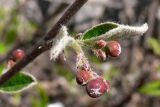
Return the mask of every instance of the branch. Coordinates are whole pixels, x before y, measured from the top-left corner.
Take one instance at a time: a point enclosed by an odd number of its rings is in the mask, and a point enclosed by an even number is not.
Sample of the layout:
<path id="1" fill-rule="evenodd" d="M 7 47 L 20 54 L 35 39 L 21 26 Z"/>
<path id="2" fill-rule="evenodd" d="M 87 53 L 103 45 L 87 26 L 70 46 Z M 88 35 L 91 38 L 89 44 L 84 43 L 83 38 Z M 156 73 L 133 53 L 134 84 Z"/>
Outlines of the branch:
<path id="1" fill-rule="evenodd" d="M 72 16 L 73 18 L 73 16 L 83 5 L 84 4 L 89 0 L 76 0 L 67 10 L 64 14 L 55 25 L 45 38 L 45 40 L 49 40 L 55 37 L 59 30 L 60 30 L 61 26 L 66 24 L 71 18 Z"/>
<path id="2" fill-rule="evenodd" d="M 28 47 L 30 47 L 35 44 L 36 44 L 36 41 L 43 37 L 44 33 L 44 29 L 47 24 L 49 21 L 50 20 L 54 17 L 52 16 L 57 16 L 59 12 L 60 14 L 63 10 L 64 12 L 64 10 L 68 5 L 63 3 L 56 9 L 57 10 L 49 15 L 50 16 L 45 17 L 45 18 L 40 25 L 39 25 L 37 29 L 33 35 L 33 36 L 32 40 L 22 41 L 16 40 L 16 41 L 12 49 L 10 50 L 9 51 L 4 57 L 0 58 L 0 65 L 9 58 L 14 50 L 19 48 L 23 48 L 28 49 Z"/>
<path id="3" fill-rule="evenodd" d="M 48 41 L 53 39 L 56 36 L 60 29 L 62 25 L 66 25 L 69 21 L 75 14 L 88 0 L 75 0 L 75 2 L 70 6 L 59 20 L 52 28 L 49 32 L 44 38 L 43 40 L 38 43 L 37 44 L 37 45 L 33 47 L 35 48 L 32 48 L 31 52 L 27 54 L 25 58 L 20 61 L 8 71 L 0 77 L 0 85 L 1 85 L 12 77 L 17 73 L 20 72 L 21 69 L 27 65 L 32 61 L 38 56 L 42 53 L 49 49 L 50 49 L 51 45 L 52 47 L 52 42 L 48 42 Z"/>

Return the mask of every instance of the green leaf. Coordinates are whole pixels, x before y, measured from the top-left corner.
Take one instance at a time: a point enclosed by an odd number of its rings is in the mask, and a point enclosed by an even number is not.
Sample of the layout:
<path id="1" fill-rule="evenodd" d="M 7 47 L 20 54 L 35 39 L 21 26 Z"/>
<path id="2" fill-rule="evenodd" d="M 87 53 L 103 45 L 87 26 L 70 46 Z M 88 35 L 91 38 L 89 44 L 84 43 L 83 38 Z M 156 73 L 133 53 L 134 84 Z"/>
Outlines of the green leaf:
<path id="1" fill-rule="evenodd" d="M 116 28 L 117 26 L 117 24 L 116 23 L 108 22 L 104 22 L 106 23 L 102 23 L 95 26 L 88 30 L 82 35 L 83 37 L 83 39 L 88 39 L 99 36 L 104 34 L 110 30 Z"/>
<path id="2" fill-rule="evenodd" d="M 13 77 L 9 80 L 4 83 L 4 84 L 0 86 L 0 92 L 5 93 L 15 93 L 20 92 L 36 84 L 37 83 L 35 77 L 32 76 L 32 75 L 25 72 L 26 73 L 22 72 L 24 73 L 18 73 Z"/>
<path id="3" fill-rule="evenodd" d="M 126 25 L 118 24 L 112 22 L 108 22 L 95 26 L 87 31 L 82 35 L 82 39 L 84 40 L 79 40 L 83 42 L 84 46 L 87 46 L 92 47 L 95 42 L 101 39 L 106 40 L 104 41 L 108 41 L 120 39 L 129 38 L 137 36 L 142 36 L 148 29 L 148 24 L 146 23 L 140 26 L 130 26 Z"/>
<path id="4" fill-rule="evenodd" d="M 148 44 L 152 50 L 153 50 L 155 54 L 160 55 L 160 40 L 153 38 L 149 38 L 148 40 Z"/>
<path id="5" fill-rule="evenodd" d="M 146 84 L 142 87 L 139 89 L 139 93 L 140 92 L 147 95 L 154 96 L 160 96 L 160 81 L 153 81 L 151 82 Z"/>

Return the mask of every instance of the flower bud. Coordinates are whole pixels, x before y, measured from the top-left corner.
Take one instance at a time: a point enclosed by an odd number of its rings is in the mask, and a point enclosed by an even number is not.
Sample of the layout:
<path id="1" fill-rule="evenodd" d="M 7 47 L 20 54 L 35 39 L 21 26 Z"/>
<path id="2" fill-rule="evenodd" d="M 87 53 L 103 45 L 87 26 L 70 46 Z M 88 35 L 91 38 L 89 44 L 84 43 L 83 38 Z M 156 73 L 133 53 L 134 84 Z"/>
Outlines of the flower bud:
<path id="1" fill-rule="evenodd" d="M 106 45 L 106 41 L 105 41 L 101 39 L 102 40 L 98 40 L 96 43 L 96 47 L 100 49 L 105 47 Z"/>
<path id="2" fill-rule="evenodd" d="M 94 54 L 103 61 L 105 61 L 107 57 L 105 52 L 104 51 L 100 49 L 96 49 L 95 51 L 94 49 Z"/>
<path id="3" fill-rule="evenodd" d="M 12 56 L 14 61 L 18 61 L 25 57 L 25 52 L 24 51 L 20 49 L 16 49 L 13 53 Z"/>
<path id="4" fill-rule="evenodd" d="M 86 88 L 86 90 L 89 96 L 93 98 L 99 97 L 104 94 L 104 93 L 109 91 L 109 85 L 108 81 L 105 80 L 101 77 L 94 79 L 88 82 Z"/>
<path id="5" fill-rule="evenodd" d="M 76 76 L 76 80 L 79 85 L 86 85 L 88 81 L 90 81 L 93 77 L 92 72 L 90 71 L 81 70 L 77 72 Z"/>
<path id="6" fill-rule="evenodd" d="M 121 53 L 121 48 L 120 44 L 116 41 L 111 41 L 107 43 L 108 51 L 109 51 L 109 55 L 113 57 L 118 57 Z"/>

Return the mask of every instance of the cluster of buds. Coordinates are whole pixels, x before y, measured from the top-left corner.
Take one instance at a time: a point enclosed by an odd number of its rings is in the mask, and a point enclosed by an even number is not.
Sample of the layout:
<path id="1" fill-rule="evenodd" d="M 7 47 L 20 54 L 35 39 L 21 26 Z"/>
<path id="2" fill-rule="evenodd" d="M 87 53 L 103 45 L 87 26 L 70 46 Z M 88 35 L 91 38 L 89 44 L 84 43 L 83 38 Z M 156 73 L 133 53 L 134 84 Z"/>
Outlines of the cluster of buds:
<path id="1" fill-rule="evenodd" d="M 99 97 L 104 94 L 104 93 L 109 91 L 110 85 L 108 80 L 106 80 L 101 76 L 94 72 L 93 71 L 89 65 L 89 64 L 85 57 L 83 53 L 82 53 L 78 55 L 77 59 L 77 67 L 76 80 L 78 84 L 86 87 L 86 90 L 89 96 L 93 98 L 95 98 Z M 116 41 L 111 41 L 107 42 L 103 40 L 99 40 L 95 43 L 93 51 L 97 57 L 104 61 L 108 57 L 117 57 L 119 56 L 121 52 L 121 48 L 120 44 Z"/>
<path id="2" fill-rule="evenodd" d="M 7 68 L 10 68 L 15 65 L 18 61 L 25 57 L 25 55 L 26 55 L 24 51 L 20 49 L 15 49 L 17 50 L 14 50 L 10 58 L 7 63 L 7 67 L 8 66 Z"/>
<path id="3" fill-rule="evenodd" d="M 106 61 L 106 58 L 110 56 L 113 57 L 118 57 L 121 53 L 121 48 L 120 44 L 116 41 L 111 41 L 107 42 L 103 40 L 98 40 L 95 45 L 95 48 L 97 49 L 93 49 L 93 51 L 97 57 L 104 61 L 105 59 Z"/>
<path id="4" fill-rule="evenodd" d="M 87 68 L 90 66 L 86 66 L 86 64 L 83 65 L 85 66 L 83 66 L 79 69 L 78 70 L 76 74 L 76 80 L 78 84 L 86 87 L 86 90 L 89 96 L 93 98 L 95 98 L 99 97 L 104 94 L 104 93 L 109 91 L 109 82 L 102 77 L 100 76 L 96 73 L 91 70 L 91 68 Z"/>

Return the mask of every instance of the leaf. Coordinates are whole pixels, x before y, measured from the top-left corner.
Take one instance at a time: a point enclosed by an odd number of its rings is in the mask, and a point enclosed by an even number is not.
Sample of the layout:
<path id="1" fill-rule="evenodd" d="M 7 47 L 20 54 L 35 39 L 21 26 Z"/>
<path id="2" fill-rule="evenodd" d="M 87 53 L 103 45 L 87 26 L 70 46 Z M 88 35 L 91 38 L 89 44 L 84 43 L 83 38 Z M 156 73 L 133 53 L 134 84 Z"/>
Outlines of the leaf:
<path id="1" fill-rule="evenodd" d="M 83 39 L 88 39 L 99 36 L 106 33 L 107 32 L 112 29 L 117 27 L 118 25 L 115 23 L 109 22 L 105 22 L 107 23 L 102 23 L 92 27 L 92 28 L 88 30 L 82 35 L 83 37 Z"/>
<path id="2" fill-rule="evenodd" d="M 148 83 L 144 85 L 144 86 L 139 89 L 139 93 L 140 92 L 147 95 L 154 96 L 160 96 L 160 81 L 154 81 L 149 83 Z"/>
<path id="3" fill-rule="evenodd" d="M 149 38 L 148 40 L 148 44 L 152 50 L 153 50 L 155 54 L 160 55 L 160 40 L 153 38 Z"/>
<path id="4" fill-rule="evenodd" d="M 106 22 L 106 25 L 101 24 L 94 27 L 89 30 L 83 34 L 84 38 L 83 36 L 83 42 L 86 44 L 90 44 L 90 45 L 94 42 L 98 40 L 102 39 L 106 41 L 120 39 L 124 38 L 128 38 L 136 36 L 140 36 L 144 34 L 148 29 L 148 24 L 146 23 L 141 26 L 135 26 L 137 27 L 132 26 L 117 24 L 110 22 Z"/>
<path id="5" fill-rule="evenodd" d="M 13 77 L 9 80 L 4 83 L 4 84 L 0 86 L 0 92 L 5 93 L 15 93 L 20 92 L 26 89 L 27 89 L 32 86 L 36 84 L 37 82 L 35 78 L 35 76 L 34 78 L 31 74 L 24 72 L 26 73 L 22 72 L 24 73 L 18 73 Z"/>

